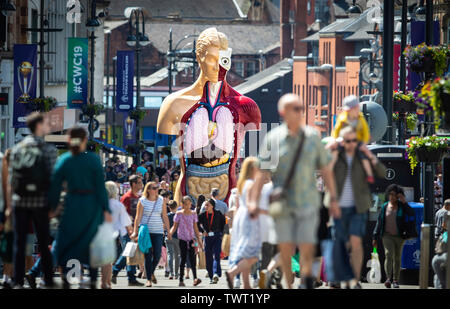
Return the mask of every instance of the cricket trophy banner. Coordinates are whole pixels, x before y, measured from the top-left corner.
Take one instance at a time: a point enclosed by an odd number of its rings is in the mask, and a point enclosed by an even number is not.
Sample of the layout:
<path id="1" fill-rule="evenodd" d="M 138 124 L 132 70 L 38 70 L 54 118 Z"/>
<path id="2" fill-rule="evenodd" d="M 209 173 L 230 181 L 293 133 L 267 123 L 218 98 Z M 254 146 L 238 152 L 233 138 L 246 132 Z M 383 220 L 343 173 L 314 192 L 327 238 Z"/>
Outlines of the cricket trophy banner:
<path id="1" fill-rule="evenodd" d="M 133 90 L 134 68 L 134 51 L 117 51 L 117 76 L 116 99 L 116 111 L 121 112 L 127 112 L 133 108 Z"/>
<path id="2" fill-rule="evenodd" d="M 26 115 L 30 112 L 26 105 L 36 97 L 37 75 L 37 44 L 14 44 L 14 102 L 13 125 L 15 128 L 24 127 L 26 126 Z"/>
<path id="3" fill-rule="evenodd" d="M 228 201 L 232 187 L 236 187 L 236 164 L 246 131 L 260 130 L 261 113 L 256 103 L 251 99 L 240 94 L 229 85 L 226 80 L 226 75 L 231 66 L 231 56 L 232 50 L 228 46 L 228 40 L 225 34 L 218 32 L 216 28 L 208 28 L 199 35 L 196 44 L 196 56 L 200 69 L 200 75 L 193 85 L 171 94 L 164 99 L 158 116 L 157 127 L 157 133 L 177 136 L 176 146 L 178 153 L 173 155 L 178 156 L 181 166 L 181 173 L 174 196 L 175 201 L 180 202 L 183 195 L 190 195 L 195 201 L 200 194 L 210 197 L 211 188 L 219 188 L 219 200 Z"/>
<path id="4" fill-rule="evenodd" d="M 132 119 L 126 114 L 124 112 L 123 135 L 123 147 L 125 147 L 128 145 L 137 143 L 136 142 L 136 121 Z"/>
<path id="5" fill-rule="evenodd" d="M 68 43 L 68 55 L 67 84 L 67 107 L 70 109 L 80 109 L 87 103 L 88 83 L 88 38 L 69 38 Z"/>

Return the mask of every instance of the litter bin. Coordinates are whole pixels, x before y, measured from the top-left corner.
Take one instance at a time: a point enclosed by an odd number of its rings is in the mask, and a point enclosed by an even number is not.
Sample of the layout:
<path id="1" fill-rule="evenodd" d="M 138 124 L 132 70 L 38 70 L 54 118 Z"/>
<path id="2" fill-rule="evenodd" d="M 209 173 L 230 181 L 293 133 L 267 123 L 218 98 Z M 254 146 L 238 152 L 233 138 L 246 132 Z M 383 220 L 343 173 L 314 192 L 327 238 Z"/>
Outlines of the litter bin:
<path id="1" fill-rule="evenodd" d="M 423 213 L 424 207 L 422 203 L 417 203 L 409 202 L 408 204 L 413 208 L 415 212 L 416 224 L 416 228 L 419 235 L 417 238 L 407 240 L 404 245 L 402 254 L 402 258 L 401 269 L 420 269 L 420 241 L 421 225 L 423 221 Z"/>

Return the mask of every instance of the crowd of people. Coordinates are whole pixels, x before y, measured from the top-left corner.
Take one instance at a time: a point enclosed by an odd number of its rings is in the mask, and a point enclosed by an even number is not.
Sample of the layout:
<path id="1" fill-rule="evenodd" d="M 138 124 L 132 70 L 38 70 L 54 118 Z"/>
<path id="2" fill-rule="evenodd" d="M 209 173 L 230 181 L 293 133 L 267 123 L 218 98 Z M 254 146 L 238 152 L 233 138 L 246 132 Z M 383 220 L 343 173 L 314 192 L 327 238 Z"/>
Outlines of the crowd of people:
<path id="1" fill-rule="evenodd" d="M 370 188 L 376 177 L 384 177 L 385 167 L 368 148 L 368 126 L 360 113 L 357 98 L 352 96 L 343 99 L 344 113 L 339 118 L 331 141 L 326 146 L 315 129 L 301 125 L 300 121 L 304 106 L 297 95 L 287 94 L 278 101 L 278 111 L 283 120 L 281 125 L 267 134 L 257 157 L 247 157 L 242 162 L 236 187 L 226 201 L 218 200 L 219 188 L 213 188 L 208 196 L 183 196 L 179 204 L 173 199 L 180 173 L 179 167 L 166 169 L 163 162 L 156 168 L 148 161 L 128 167 L 117 158 L 108 159 L 104 167 L 96 153 L 86 152 L 88 137 L 85 128 L 75 127 L 69 130 L 68 151 L 58 157 L 56 149 L 42 139 L 49 131 L 48 117 L 36 112 L 28 116 L 27 124 L 32 134 L 6 152 L 2 160 L 0 212 L 1 256 L 4 288 L 24 288 L 25 282 L 32 288 L 39 286 L 45 288 L 55 288 L 54 273 L 59 272 L 65 289 L 71 287 L 71 261 L 76 260 L 89 272 L 89 279 L 80 282 L 96 289 L 100 268 L 102 289 L 109 289 L 116 285 L 119 273 L 125 268 L 129 286 L 149 288 L 158 284 L 156 269 L 163 269 L 165 278 L 178 281 L 183 288 L 192 273 L 193 286 L 201 285 L 198 269 L 205 268 L 210 285 L 224 279 L 230 289 L 240 288 L 242 279 L 244 289 L 282 287 L 292 288 L 296 277 L 300 278 L 299 288 L 312 289 L 325 283 L 328 287 L 360 289 L 364 254 L 363 245 L 372 198 Z M 386 288 L 398 288 L 402 249 L 406 239 L 417 237 L 413 209 L 408 205 L 403 188 L 395 183 L 386 188 L 386 196 L 373 231 L 373 247 L 383 245 L 385 256 Z M 99 267 L 92 267 L 90 257 L 91 244 L 100 226 L 110 222 L 117 233 L 117 260 Z M 436 288 L 445 288 L 445 272 L 447 237 L 444 215 L 450 208 L 450 200 L 445 200 L 436 215 L 436 230 L 437 248 L 432 264 L 436 274 Z M 137 243 L 133 261 L 123 253 L 130 243 Z M 31 256 L 35 239 L 29 235 L 36 235 L 40 257 L 34 262 Z M 275 146 L 279 156 L 276 163 L 268 155 Z M 222 273 L 222 259 L 228 260 L 228 269 Z M 295 262 L 300 268 L 294 270 Z"/>

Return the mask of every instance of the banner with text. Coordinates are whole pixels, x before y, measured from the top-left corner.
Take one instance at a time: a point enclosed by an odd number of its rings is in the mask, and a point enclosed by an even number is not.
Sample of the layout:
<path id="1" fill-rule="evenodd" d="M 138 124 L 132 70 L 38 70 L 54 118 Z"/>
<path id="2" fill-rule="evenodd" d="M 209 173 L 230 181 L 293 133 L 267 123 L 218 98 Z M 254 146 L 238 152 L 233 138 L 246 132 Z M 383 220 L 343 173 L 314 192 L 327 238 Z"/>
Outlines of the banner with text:
<path id="1" fill-rule="evenodd" d="M 133 90 L 134 68 L 134 51 L 117 51 L 117 70 L 116 105 L 116 111 L 121 112 L 127 112 L 133 108 Z"/>
<path id="2" fill-rule="evenodd" d="M 128 145 L 137 143 L 136 142 L 136 121 L 131 119 L 130 118 L 126 113 L 124 113 L 123 134 L 123 148 L 124 148 Z"/>
<path id="3" fill-rule="evenodd" d="M 67 81 L 67 108 L 72 109 L 81 109 L 83 105 L 87 104 L 88 84 L 88 38 L 69 38 L 68 43 L 68 58 Z"/>
<path id="4" fill-rule="evenodd" d="M 13 52 L 14 58 L 14 98 L 13 125 L 14 128 L 26 127 L 26 116 L 30 111 L 27 107 L 29 101 L 36 98 L 37 77 L 38 73 L 37 66 L 37 44 L 15 44 Z"/>

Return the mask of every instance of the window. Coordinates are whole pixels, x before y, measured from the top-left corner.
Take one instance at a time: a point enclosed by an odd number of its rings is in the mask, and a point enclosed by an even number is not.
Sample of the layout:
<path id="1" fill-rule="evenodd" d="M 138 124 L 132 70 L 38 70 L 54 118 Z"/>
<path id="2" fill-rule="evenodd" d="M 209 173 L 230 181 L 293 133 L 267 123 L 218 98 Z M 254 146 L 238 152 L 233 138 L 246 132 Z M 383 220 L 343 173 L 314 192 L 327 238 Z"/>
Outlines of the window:
<path id="1" fill-rule="evenodd" d="M 244 71 L 243 62 L 241 61 L 236 61 L 232 62 L 234 66 L 234 71 L 239 75 L 243 77 L 244 77 Z"/>
<path id="2" fill-rule="evenodd" d="M 321 92 L 322 96 L 321 99 L 321 103 L 322 107 L 327 106 L 328 106 L 328 88 L 326 87 L 321 87 Z"/>
<path id="3" fill-rule="evenodd" d="M 307 5 L 307 14 L 310 15 L 311 15 L 311 0 L 308 0 Z"/>
<path id="4" fill-rule="evenodd" d="M 311 86 L 307 87 L 309 88 L 308 91 L 308 100 L 309 106 L 312 106 L 311 90 Z"/>
<path id="5" fill-rule="evenodd" d="M 51 69 L 46 71 L 46 82 L 53 83 L 66 83 L 67 65 L 67 38 L 73 36 L 74 32 L 74 24 L 67 23 L 66 16 L 66 8 L 67 0 L 55 0 L 53 1 L 48 1 L 48 12 L 47 16 L 49 23 L 49 28 L 61 28 L 64 30 L 57 32 L 50 32 L 45 36 L 47 44 L 44 51 L 48 52 L 45 56 L 45 62 L 51 65 Z"/>
<path id="6" fill-rule="evenodd" d="M 302 99 L 304 105 L 305 103 L 305 87 L 306 86 L 302 85 Z"/>
<path id="7" fill-rule="evenodd" d="M 246 63 L 245 76 L 247 77 L 251 76 L 255 74 L 255 68 L 256 66 L 254 61 L 247 61 Z"/>
<path id="8" fill-rule="evenodd" d="M 144 97 L 144 108 L 150 108 L 159 109 L 161 106 L 163 100 L 162 97 L 158 97 L 148 96 L 149 97 Z"/>
<path id="9" fill-rule="evenodd" d="M 39 27 L 38 23 L 39 19 L 38 14 L 38 10 L 36 9 L 32 9 L 31 12 L 31 28 L 37 28 Z M 31 43 L 34 44 L 38 43 L 38 32 L 30 32 L 31 34 Z"/>

